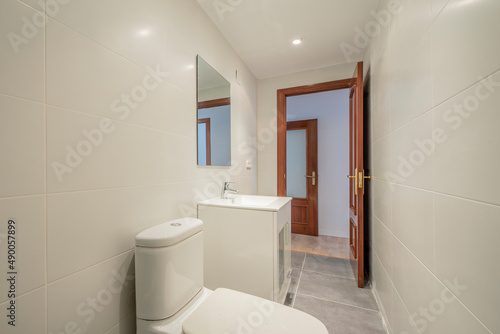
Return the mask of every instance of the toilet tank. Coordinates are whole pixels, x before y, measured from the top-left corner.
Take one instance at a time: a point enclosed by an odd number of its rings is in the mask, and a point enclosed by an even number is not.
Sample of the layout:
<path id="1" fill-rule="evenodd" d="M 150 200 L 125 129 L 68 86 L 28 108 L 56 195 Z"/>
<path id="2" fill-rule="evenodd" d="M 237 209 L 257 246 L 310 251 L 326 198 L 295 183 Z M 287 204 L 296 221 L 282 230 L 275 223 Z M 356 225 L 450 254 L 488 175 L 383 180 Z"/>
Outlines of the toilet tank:
<path id="1" fill-rule="evenodd" d="M 152 227 L 138 234 L 135 239 L 136 305 L 136 314 L 139 319 L 150 320 L 159 320 L 168 318 L 173 315 L 191 300 L 203 287 L 203 242 L 202 221 L 194 218 L 184 218 L 175 220 Z"/>

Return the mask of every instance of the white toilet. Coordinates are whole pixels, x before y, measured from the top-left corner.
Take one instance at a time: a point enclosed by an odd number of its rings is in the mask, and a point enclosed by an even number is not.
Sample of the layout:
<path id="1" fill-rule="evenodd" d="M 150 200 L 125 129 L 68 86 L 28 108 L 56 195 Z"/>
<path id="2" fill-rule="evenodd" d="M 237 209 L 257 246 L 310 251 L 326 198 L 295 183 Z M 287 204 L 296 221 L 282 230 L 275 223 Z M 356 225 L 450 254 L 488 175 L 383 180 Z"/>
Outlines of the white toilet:
<path id="1" fill-rule="evenodd" d="M 328 334 L 326 327 L 317 319 L 303 312 L 265 299 L 232 290 L 220 288 L 212 291 L 203 287 L 203 224 L 201 220 L 189 218 L 172 221 L 147 229 L 136 236 L 135 266 L 136 274 L 136 300 L 137 334 L 233 334 L 257 334 L 262 333 L 279 334 L 283 333 L 298 334 Z"/>

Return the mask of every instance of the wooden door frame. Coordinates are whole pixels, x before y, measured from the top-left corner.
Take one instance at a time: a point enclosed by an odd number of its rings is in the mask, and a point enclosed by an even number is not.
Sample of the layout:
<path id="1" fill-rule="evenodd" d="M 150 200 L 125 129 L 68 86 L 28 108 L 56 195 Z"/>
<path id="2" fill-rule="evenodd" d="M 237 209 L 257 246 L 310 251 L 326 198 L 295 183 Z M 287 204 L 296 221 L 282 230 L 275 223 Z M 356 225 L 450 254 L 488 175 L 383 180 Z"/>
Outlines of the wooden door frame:
<path id="1" fill-rule="evenodd" d="M 284 176 L 286 173 L 286 133 L 287 129 L 286 102 L 287 97 L 317 93 L 334 90 L 347 89 L 351 87 L 353 82 L 351 78 L 334 81 L 310 85 L 301 86 L 277 90 L 277 148 L 278 152 L 277 157 L 277 196 L 286 196 L 286 180 Z"/>
<path id="2" fill-rule="evenodd" d="M 211 119 L 209 118 L 201 118 L 203 119 L 198 119 L 198 124 L 205 124 L 206 140 L 205 138 L 206 144 L 206 164 L 207 166 L 211 165 L 211 135 L 210 131 Z"/>

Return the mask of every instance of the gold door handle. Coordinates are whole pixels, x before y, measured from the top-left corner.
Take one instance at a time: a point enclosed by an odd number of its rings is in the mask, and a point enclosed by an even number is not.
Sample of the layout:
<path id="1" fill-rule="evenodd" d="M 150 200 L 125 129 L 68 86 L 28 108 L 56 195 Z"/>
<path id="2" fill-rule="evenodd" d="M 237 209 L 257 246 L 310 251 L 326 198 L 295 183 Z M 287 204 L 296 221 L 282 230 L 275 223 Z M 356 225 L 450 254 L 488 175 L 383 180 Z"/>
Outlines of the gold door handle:
<path id="1" fill-rule="evenodd" d="M 354 174 L 355 175 L 348 175 L 346 176 L 350 179 L 354 179 L 354 190 L 356 197 L 358 194 L 358 174 L 357 169 L 356 167 Z"/>
<path id="2" fill-rule="evenodd" d="M 358 188 L 361 189 L 362 187 L 363 191 L 363 195 L 364 193 L 364 179 L 371 179 L 371 176 L 365 176 L 364 173 L 364 169 L 363 172 L 358 172 L 357 167 L 355 170 L 355 175 L 348 175 L 346 176 L 350 179 L 354 179 L 355 189 L 355 195 L 358 195 Z"/>
<path id="3" fill-rule="evenodd" d="M 312 173 L 312 175 L 303 175 L 307 178 L 312 178 L 312 185 L 315 186 L 316 182 L 316 174 L 314 170 Z"/>

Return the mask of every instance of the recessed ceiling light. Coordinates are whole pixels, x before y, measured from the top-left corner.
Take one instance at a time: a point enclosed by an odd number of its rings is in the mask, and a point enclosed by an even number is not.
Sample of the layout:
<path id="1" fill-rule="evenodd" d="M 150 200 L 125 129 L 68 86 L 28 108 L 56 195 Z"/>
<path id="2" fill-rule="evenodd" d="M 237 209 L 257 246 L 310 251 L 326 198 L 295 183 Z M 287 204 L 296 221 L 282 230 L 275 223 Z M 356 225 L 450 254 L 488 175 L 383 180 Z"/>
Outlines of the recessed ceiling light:
<path id="1" fill-rule="evenodd" d="M 148 29 L 143 29 L 139 31 L 138 30 L 138 35 L 143 36 L 147 36 L 151 34 L 151 31 Z"/>
<path id="2" fill-rule="evenodd" d="M 295 39 L 291 42 L 295 45 L 300 45 L 302 42 L 302 38 L 297 38 L 299 39 Z"/>

